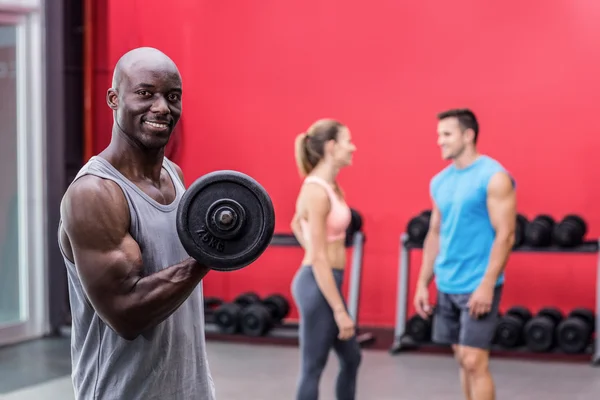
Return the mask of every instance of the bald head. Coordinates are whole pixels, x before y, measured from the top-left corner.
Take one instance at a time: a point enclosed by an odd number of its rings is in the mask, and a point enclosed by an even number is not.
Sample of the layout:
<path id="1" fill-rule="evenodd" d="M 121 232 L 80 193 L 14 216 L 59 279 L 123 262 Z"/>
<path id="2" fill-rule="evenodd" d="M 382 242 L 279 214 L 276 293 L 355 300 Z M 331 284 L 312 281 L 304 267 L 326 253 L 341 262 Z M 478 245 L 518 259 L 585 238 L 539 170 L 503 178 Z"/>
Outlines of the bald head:
<path id="1" fill-rule="evenodd" d="M 117 89 L 124 78 L 131 77 L 144 72 L 162 72 L 179 74 L 178 68 L 172 59 L 158 49 L 147 47 L 141 47 L 132 50 L 126 53 L 118 60 L 113 73 L 112 88 Z"/>
<path id="2" fill-rule="evenodd" d="M 113 110 L 114 122 L 113 129 L 125 134 L 146 148 L 164 148 L 171 134 L 181 115 L 182 107 L 182 85 L 180 73 L 174 62 L 162 52 L 153 48 L 143 47 L 129 51 L 120 58 L 114 70 L 112 86 L 107 92 L 107 104 Z"/>

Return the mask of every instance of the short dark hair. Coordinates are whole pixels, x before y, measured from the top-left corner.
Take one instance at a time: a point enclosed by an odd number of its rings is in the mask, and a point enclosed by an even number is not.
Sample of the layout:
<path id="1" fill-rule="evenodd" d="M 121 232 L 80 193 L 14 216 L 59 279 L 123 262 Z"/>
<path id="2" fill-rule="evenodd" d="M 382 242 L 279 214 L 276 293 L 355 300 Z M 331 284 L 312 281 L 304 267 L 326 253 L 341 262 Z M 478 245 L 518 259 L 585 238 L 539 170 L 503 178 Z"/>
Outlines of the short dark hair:
<path id="1" fill-rule="evenodd" d="M 438 120 L 440 120 L 451 117 L 456 117 L 463 132 L 467 129 L 472 129 L 474 132 L 474 143 L 478 142 L 477 141 L 479 130 L 479 125 L 477 119 L 475 115 L 470 109 L 466 108 L 460 108 L 458 109 L 452 109 L 441 112 L 437 115 Z"/>

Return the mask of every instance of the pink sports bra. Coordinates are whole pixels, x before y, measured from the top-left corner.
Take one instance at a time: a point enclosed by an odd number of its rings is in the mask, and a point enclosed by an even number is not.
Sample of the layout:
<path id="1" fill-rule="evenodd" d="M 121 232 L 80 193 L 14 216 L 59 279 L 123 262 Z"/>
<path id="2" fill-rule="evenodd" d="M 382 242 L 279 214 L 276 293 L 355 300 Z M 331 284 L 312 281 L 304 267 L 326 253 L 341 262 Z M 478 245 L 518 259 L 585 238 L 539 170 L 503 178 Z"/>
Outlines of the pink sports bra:
<path id="1" fill-rule="evenodd" d="M 333 242 L 341 239 L 345 239 L 346 234 L 346 230 L 351 221 L 351 212 L 349 207 L 343 202 L 339 198 L 330 184 L 327 183 L 324 179 L 314 176 L 309 176 L 304 180 L 304 184 L 309 183 L 315 183 L 323 187 L 326 191 L 330 200 L 331 208 L 326 220 L 327 240 L 329 242 Z M 305 241 L 309 242 L 309 232 L 308 221 L 305 219 L 301 219 L 300 223 L 303 235 Z"/>

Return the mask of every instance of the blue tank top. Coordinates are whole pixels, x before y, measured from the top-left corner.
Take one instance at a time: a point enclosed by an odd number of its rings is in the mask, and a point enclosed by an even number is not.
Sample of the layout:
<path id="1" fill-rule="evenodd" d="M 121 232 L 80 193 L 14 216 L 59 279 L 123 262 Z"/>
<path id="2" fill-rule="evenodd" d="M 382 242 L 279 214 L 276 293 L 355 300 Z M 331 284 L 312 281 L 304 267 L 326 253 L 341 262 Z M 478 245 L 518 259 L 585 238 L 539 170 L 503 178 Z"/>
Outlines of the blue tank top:
<path id="1" fill-rule="evenodd" d="M 487 207 L 487 188 L 490 180 L 497 172 L 507 172 L 500 163 L 488 156 L 481 155 L 472 164 L 464 168 L 457 168 L 453 163 L 434 176 L 430 183 L 430 193 L 441 214 L 441 221 L 439 245 L 439 252 L 434 265 L 434 270 L 438 291 L 450 294 L 472 293 L 479 285 L 487 270 L 492 246 L 495 236 L 495 232 L 490 220 Z M 497 286 L 505 282 L 503 273 L 497 281 Z"/>

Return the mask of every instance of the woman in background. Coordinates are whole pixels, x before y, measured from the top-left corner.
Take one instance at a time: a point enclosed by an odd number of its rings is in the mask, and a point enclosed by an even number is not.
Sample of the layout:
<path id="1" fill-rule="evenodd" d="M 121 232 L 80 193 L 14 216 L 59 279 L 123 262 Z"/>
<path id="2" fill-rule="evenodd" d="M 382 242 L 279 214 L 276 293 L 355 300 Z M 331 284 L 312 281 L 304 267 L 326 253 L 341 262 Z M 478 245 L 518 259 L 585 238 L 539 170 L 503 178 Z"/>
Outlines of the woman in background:
<path id="1" fill-rule="evenodd" d="M 295 144 L 295 154 L 300 174 L 304 179 L 296 204 L 296 211 L 290 227 L 305 251 L 304 259 L 292 282 L 292 294 L 299 311 L 299 342 L 301 354 L 301 374 L 299 379 L 296 400 L 314 400 L 318 398 L 319 381 L 332 347 L 340 360 L 340 369 L 336 384 L 336 396 L 338 400 L 351 400 L 355 398 L 357 373 L 361 360 L 361 351 L 355 335 L 354 323 L 348 313 L 341 291 L 346 261 L 345 234 L 351 219 L 351 212 L 336 181 L 337 175 L 342 168 L 350 165 L 355 147 L 352 142 L 349 129 L 338 121 L 325 119 L 315 122 L 306 132 L 297 136 Z"/>

